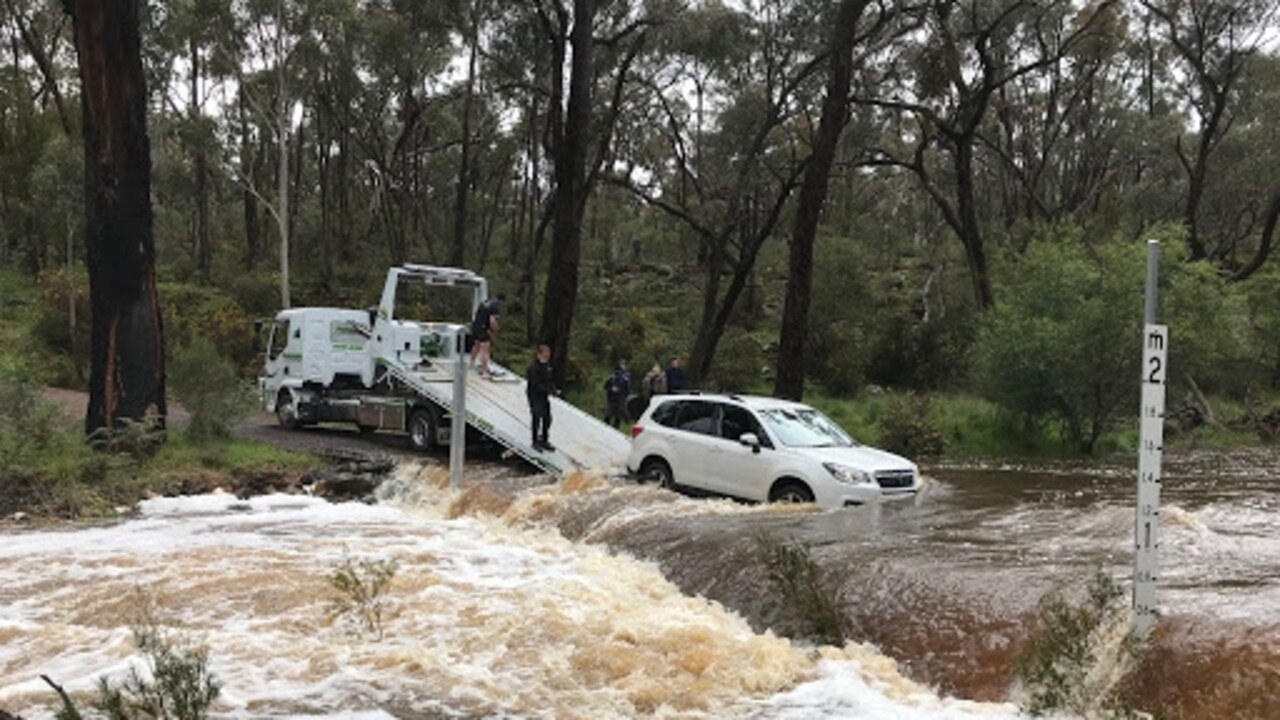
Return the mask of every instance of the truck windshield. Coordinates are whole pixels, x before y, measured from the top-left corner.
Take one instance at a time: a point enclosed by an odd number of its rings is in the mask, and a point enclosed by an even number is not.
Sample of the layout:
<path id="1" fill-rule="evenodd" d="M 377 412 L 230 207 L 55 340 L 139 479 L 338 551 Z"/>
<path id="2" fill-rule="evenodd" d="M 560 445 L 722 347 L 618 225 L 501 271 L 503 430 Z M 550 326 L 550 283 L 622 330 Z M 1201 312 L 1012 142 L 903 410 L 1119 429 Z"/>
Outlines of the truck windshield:
<path id="1" fill-rule="evenodd" d="M 760 411 L 759 414 L 772 433 L 777 437 L 782 444 L 793 447 L 852 447 L 858 444 L 834 422 L 816 410 L 809 408 L 774 408 Z"/>

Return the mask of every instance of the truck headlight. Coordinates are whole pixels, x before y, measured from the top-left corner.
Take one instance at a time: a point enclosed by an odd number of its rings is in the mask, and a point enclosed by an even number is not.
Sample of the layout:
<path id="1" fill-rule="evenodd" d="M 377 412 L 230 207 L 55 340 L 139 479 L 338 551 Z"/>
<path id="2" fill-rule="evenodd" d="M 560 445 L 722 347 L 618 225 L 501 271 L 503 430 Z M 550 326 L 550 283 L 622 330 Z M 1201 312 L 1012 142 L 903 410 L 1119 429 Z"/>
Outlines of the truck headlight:
<path id="1" fill-rule="evenodd" d="M 851 484 L 867 484 L 872 482 L 872 476 L 868 472 L 847 466 L 835 463 L 824 463 L 823 466 L 835 479 L 841 482 Z"/>

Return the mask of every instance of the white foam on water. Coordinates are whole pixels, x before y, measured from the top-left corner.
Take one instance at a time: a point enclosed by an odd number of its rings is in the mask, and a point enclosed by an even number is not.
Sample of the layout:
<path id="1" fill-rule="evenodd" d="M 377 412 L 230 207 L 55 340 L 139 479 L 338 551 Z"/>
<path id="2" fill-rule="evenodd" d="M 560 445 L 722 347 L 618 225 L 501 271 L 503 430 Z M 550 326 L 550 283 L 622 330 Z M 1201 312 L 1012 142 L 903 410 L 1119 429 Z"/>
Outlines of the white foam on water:
<path id="1" fill-rule="evenodd" d="M 56 696 L 38 677 L 45 673 L 81 700 L 88 699 L 99 675 L 119 679 L 143 663 L 128 630 L 138 611 L 139 589 L 154 600 L 156 619 L 175 635 L 207 647 L 211 670 L 224 687 L 215 711 L 229 717 L 339 717 L 371 720 L 408 714 L 549 718 L 688 717 L 851 717 L 954 718 L 1015 716 L 1013 708 L 944 699 L 901 678 L 888 659 L 867 648 L 825 649 L 821 656 L 768 633 L 756 634 L 743 619 L 702 598 L 684 596 L 651 564 L 612 554 L 598 546 L 570 542 L 552 530 L 509 526 L 497 519 L 445 519 L 449 495 L 436 492 L 437 501 L 405 507 L 332 504 L 311 497 L 269 496 L 243 501 L 224 495 L 148 500 L 137 518 L 114 526 L 0 534 L 0 707 L 33 720 L 52 717 Z M 383 639 L 352 634 L 355 623 L 328 612 L 335 593 L 327 578 L 346 560 L 397 561 L 398 571 L 384 597 Z"/>

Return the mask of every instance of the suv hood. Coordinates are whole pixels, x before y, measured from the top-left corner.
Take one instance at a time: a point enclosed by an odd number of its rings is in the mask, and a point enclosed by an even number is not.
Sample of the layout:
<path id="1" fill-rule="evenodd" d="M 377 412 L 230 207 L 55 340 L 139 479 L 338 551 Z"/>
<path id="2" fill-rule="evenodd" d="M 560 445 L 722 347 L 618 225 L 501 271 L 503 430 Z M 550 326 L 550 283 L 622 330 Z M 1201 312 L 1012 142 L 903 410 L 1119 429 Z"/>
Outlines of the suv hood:
<path id="1" fill-rule="evenodd" d="M 915 469 L 914 463 L 898 455 L 866 446 L 851 447 L 787 448 L 790 452 L 824 462 L 836 463 L 867 471 Z"/>

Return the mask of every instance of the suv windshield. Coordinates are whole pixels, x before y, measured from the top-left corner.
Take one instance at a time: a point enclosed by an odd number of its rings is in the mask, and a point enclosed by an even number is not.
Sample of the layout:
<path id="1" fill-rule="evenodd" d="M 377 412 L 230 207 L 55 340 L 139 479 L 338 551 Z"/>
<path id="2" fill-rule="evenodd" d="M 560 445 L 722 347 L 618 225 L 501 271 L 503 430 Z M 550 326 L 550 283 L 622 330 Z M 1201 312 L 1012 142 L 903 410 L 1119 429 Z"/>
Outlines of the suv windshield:
<path id="1" fill-rule="evenodd" d="M 793 447 L 850 447 L 858 444 L 834 422 L 816 410 L 809 408 L 774 408 L 759 411 L 759 415 L 782 444 Z"/>

